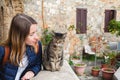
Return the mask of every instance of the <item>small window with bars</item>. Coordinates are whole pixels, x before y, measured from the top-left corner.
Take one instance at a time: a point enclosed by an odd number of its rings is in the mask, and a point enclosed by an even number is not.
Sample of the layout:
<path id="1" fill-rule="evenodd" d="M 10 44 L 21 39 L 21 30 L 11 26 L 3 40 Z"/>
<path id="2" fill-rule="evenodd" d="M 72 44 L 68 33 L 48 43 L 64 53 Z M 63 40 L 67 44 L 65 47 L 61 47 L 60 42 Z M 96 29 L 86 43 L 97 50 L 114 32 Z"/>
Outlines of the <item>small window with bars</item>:
<path id="1" fill-rule="evenodd" d="M 78 34 L 82 34 L 86 33 L 87 27 L 87 9 L 85 8 L 77 8 L 76 11 L 76 33 Z"/>
<path id="2" fill-rule="evenodd" d="M 116 19 L 116 10 L 105 10 L 105 19 L 104 32 L 109 32 L 108 27 L 109 22 L 114 19 Z"/>

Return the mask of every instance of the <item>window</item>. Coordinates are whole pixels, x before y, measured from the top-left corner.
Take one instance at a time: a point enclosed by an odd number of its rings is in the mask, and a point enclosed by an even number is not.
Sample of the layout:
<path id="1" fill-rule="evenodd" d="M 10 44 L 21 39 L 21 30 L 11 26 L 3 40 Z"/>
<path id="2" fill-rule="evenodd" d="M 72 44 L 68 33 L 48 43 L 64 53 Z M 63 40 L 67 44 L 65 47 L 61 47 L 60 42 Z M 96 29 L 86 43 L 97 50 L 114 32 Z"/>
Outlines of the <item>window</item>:
<path id="1" fill-rule="evenodd" d="M 115 19 L 116 19 L 116 10 L 105 10 L 105 23 L 104 28 L 104 32 L 109 32 L 108 29 L 108 25 L 110 20 Z"/>
<path id="2" fill-rule="evenodd" d="M 87 9 L 81 8 L 77 8 L 76 13 L 76 33 L 78 34 L 82 33 L 80 34 L 86 33 L 87 27 L 86 23 L 87 25 Z"/>

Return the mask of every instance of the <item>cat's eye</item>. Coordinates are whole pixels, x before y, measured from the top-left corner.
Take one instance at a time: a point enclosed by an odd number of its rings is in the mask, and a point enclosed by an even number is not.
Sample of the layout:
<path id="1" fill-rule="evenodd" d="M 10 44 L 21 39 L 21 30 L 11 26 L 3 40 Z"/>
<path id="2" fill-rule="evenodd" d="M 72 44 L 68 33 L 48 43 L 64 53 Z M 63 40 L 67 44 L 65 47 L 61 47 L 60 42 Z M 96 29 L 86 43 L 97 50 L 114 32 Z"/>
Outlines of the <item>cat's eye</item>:
<path id="1" fill-rule="evenodd" d="M 57 41 L 57 43 L 61 43 L 63 41 Z"/>
<path id="2" fill-rule="evenodd" d="M 61 58 L 61 56 L 58 56 L 58 58 Z"/>

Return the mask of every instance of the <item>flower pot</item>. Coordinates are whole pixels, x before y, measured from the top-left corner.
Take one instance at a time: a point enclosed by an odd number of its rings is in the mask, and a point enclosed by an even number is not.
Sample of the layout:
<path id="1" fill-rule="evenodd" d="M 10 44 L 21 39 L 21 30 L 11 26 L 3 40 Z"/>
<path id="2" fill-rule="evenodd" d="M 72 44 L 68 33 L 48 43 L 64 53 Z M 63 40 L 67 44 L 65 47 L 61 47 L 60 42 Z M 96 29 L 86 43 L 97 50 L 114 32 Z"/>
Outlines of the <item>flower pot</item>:
<path id="1" fill-rule="evenodd" d="M 112 80 L 113 79 L 113 75 L 115 72 L 115 70 L 111 68 L 102 68 L 102 77 L 106 80 Z"/>
<path id="2" fill-rule="evenodd" d="M 91 71 L 92 76 L 96 77 L 99 76 L 100 69 L 92 69 L 92 73 Z"/>
<path id="3" fill-rule="evenodd" d="M 85 70 L 86 64 L 82 64 L 78 65 L 79 64 L 75 65 L 74 64 L 74 69 L 78 76 L 79 75 L 83 75 Z"/>

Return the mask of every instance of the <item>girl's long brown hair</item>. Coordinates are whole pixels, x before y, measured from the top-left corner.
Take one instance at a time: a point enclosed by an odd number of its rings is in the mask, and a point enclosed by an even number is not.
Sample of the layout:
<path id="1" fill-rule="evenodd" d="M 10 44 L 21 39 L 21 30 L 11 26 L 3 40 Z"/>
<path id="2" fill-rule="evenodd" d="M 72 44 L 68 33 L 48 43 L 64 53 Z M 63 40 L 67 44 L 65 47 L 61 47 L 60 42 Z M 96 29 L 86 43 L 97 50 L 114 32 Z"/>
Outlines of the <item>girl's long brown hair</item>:
<path id="1" fill-rule="evenodd" d="M 3 44 L 5 46 L 10 46 L 11 47 L 11 51 L 9 60 L 12 64 L 17 65 L 19 65 L 20 61 L 21 61 L 26 49 L 26 47 L 25 40 L 28 35 L 30 30 L 30 26 L 33 24 L 37 24 L 37 22 L 32 18 L 31 17 L 24 14 L 17 14 L 17 15 L 13 17 L 10 27 L 8 38 Z"/>

